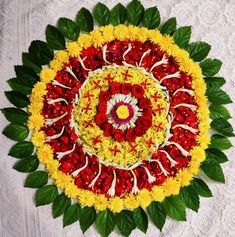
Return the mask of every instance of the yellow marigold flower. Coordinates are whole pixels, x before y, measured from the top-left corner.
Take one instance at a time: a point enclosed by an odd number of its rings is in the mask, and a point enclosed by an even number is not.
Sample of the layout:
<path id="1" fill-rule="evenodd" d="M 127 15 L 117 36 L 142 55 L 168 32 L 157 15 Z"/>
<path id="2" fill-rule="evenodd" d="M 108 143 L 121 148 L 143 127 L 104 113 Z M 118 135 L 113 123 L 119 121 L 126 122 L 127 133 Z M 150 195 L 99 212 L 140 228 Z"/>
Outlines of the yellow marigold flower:
<path id="1" fill-rule="evenodd" d="M 112 25 L 109 25 L 101 27 L 99 29 L 102 33 L 104 41 L 105 42 L 109 42 L 115 39 L 113 34 L 114 30 L 114 27 Z"/>
<path id="2" fill-rule="evenodd" d="M 200 163 L 194 160 L 193 159 L 190 163 L 190 165 L 189 169 L 193 176 L 194 175 L 195 175 L 199 173 L 200 165 Z"/>
<path id="3" fill-rule="evenodd" d="M 51 146 L 47 145 L 43 145 L 45 146 L 39 147 L 37 152 L 38 158 L 41 163 L 46 164 L 48 160 L 52 160 L 53 158 L 53 152 Z"/>
<path id="4" fill-rule="evenodd" d="M 155 201 L 159 201 L 159 202 L 163 201 L 166 195 L 165 192 L 164 186 L 153 186 L 152 190 L 151 188 L 151 193 L 153 198 Z"/>
<path id="5" fill-rule="evenodd" d="M 199 134 L 199 136 L 197 136 L 196 140 L 200 145 L 203 149 L 206 149 L 210 143 L 210 136 L 207 134 L 201 134 L 203 135 Z"/>
<path id="6" fill-rule="evenodd" d="M 40 131 L 36 131 L 38 132 L 34 132 L 32 135 L 32 136 L 31 140 L 34 145 L 38 147 L 40 147 L 44 145 L 45 141 L 45 136 L 44 132 Z"/>
<path id="7" fill-rule="evenodd" d="M 58 177 L 56 181 L 57 188 L 58 187 L 62 189 L 68 185 L 68 184 L 72 182 L 72 178 L 68 175 L 67 175 L 64 173 L 59 171 L 58 173 Z"/>
<path id="8" fill-rule="evenodd" d="M 70 42 L 72 43 L 68 43 L 66 47 L 69 55 L 72 57 L 80 56 L 79 55 L 81 51 L 81 48 L 78 44 L 77 42 Z"/>
<path id="9" fill-rule="evenodd" d="M 175 195 L 177 195 L 178 194 L 180 189 L 180 185 L 179 181 L 174 178 L 170 177 L 166 180 L 165 184 L 166 190 L 166 196 Z"/>
<path id="10" fill-rule="evenodd" d="M 192 174 L 189 169 L 190 168 L 185 168 L 187 169 L 183 169 L 178 172 L 177 176 L 179 179 L 181 183 L 181 186 L 188 186 L 190 184 L 190 180 L 191 180 L 193 175 Z"/>
<path id="11" fill-rule="evenodd" d="M 44 119 L 42 115 L 38 114 L 34 113 L 36 114 L 32 114 L 29 118 L 27 122 L 27 124 L 28 128 L 32 130 L 33 129 L 38 130 L 42 127 L 44 123 Z"/>
<path id="12" fill-rule="evenodd" d="M 206 157 L 205 152 L 203 148 L 199 146 L 197 146 L 193 147 L 190 151 L 190 154 L 192 158 L 190 159 L 200 162 L 204 161 Z"/>
<path id="13" fill-rule="evenodd" d="M 130 209 L 135 208 L 137 208 L 139 205 L 139 203 L 136 198 L 133 194 L 131 194 L 124 199 L 124 205 L 125 207 Z"/>
<path id="14" fill-rule="evenodd" d="M 64 189 L 65 194 L 70 198 L 75 198 L 73 199 L 78 198 L 79 198 L 82 191 L 83 190 L 78 189 L 76 185 L 75 184 L 71 182 L 72 183 L 70 183 L 67 185 L 66 186 Z"/>
<path id="15" fill-rule="evenodd" d="M 98 47 L 102 46 L 102 45 L 104 42 L 104 40 L 100 31 L 99 30 L 95 30 L 90 33 L 92 37 L 92 42 L 94 46 L 94 47 Z"/>
<path id="16" fill-rule="evenodd" d="M 66 63 L 69 61 L 69 56 L 67 52 L 63 50 L 61 50 L 57 52 L 55 56 L 55 59 L 59 61 L 57 62 Z"/>
<path id="17" fill-rule="evenodd" d="M 152 201 L 150 193 L 147 189 L 143 189 L 139 191 L 136 198 L 137 198 L 138 202 L 140 203 L 141 207 L 146 208 L 151 202 Z"/>
<path id="18" fill-rule="evenodd" d="M 108 202 L 106 197 L 104 196 L 106 195 L 102 195 L 100 194 L 96 196 L 94 206 L 95 204 L 95 208 L 99 211 L 102 211 L 106 209 L 108 206 Z"/>
<path id="19" fill-rule="evenodd" d="M 96 197 L 94 193 L 93 192 L 84 190 L 83 193 L 82 191 L 79 197 L 80 202 L 82 206 L 89 206 L 89 207 L 93 206 L 96 200 Z"/>
<path id="20" fill-rule="evenodd" d="M 54 176 L 52 177 L 57 179 L 58 177 L 58 173 L 59 163 L 58 161 L 53 159 L 51 160 L 48 159 L 46 166 L 46 168 L 49 174 L 51 175 L 53 174 Z"/>
<path id="21" fill-rule="evenodd" d="M 46 87 L 46 83 L 44 82 L 37 82 L 34 86 L 32 90 L 32 93 L 35 93 L 39 96 L 43 96 L 47 94 Z"/>
<path id="22" fill-rule="evenodd" d="M 77 41 L 78 45 L 82 48 L 85 48 L 91 46 L 92 42 L 92 37 L 88 34 L 83 34 L 80 36 L 79 37 Z"/>
<path id="23" fill-rule="evenodd" d="M 57 72 L 62 69 L 63 63 L 57 60 L 58 59 L 53 59 L 55 60 L 50 61 L 50 67 L 56 72 Z"/>
<path id="24" fill-rule="evenodd" d="M 40 78 L 42 82 L 48 83 L 52 81 L 55 77 L 56 76 L 56 72 L 53 70 L 49 68 L 43 68 L 40 73 Z"/>
<path id="25" fill-rule="evenodd" d="M 123 199 L 122 199 L 118 197 L 115 197 L 111 199 L 110 200 L 108 208 L 113 212 L 116 213 L 122 212 L 121 211 L 123 208 Z"/>

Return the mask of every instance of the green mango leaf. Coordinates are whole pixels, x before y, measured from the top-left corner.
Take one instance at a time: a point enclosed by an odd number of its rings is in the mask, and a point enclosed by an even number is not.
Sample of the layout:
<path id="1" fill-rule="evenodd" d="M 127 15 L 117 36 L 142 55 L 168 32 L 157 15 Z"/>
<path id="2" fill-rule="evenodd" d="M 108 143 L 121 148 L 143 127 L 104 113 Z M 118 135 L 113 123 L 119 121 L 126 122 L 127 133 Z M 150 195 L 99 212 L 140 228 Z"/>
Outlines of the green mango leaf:
<path id="1" fill-rule="evenodd" d="M 57 196 L 53 203 L 52 208 L 53 219 L 54 218 L 56 218 L 60 216 L 65 213 L 66 209 L 71 205 L 71 199 L 64 195 L 66 194 L 62 193 L 61 194 Z"/>
<path id="2" fill-rule="evenodd" d="M 161 231 L 165 223 L 166 218 L 166 214 L 164 209 L 162 203 L 154 201 L 154 202 L 151 203 L 146 209 L 149 216 L 157 228 Z"/>
<path id="3" fill-rule="evenodd" d="M 20 92 L 25 95 L 27 95 L 31 94 L 32 88 L 31 86 L 28 86 L 22 83 L 22 80 L 18 78 L 11 78 L 13 79 L 9 79 L 7 82 L 8 84 L 12 89 L 12 90 Z"/>
<path id="4" fill-rule="evenodd" d="M 32 69 L 35 73 L 39 73 L 40 72 L 42 68 L 39 61 L 37 61 L 37 60 L 32 54 L 23 52 L 22 55 L 22 59 L 23 65 L 27 67 Z"/>
<path id="5" fill-rule="evenodd" d="M 47 184 L 48 180 L 48 176 L 47 172 L 43 171 L 36 171 L 36 172 L 29 174 L 29 175 L 26 180 L 24 186 L 24 187 L 35 188 L 39 188 Z"/>
<path id="6" fill-rule="evenodd" d="M 219 88 L 215 87 L 209 87 L 211 88 L 207 88 L 206 92 L 206 96 L 207 96 L 209 101 L 214 104 L 227 104 L 232 103 L 232 101 L 228 94 L 224 91 Z"/>
<path id="7" fill-rule="evenodd" d="M 129 23 L 135 26 L 139 25 L 141 21 L 144 14 L 144 8 L 140 1 L 136 0 L 132 0 L 127 6 L 127 19 L 128 23 Z"/>
<path id="8" fill-rule="evenodd" d="M 63 34 L 55 27 L 51 25 L 47 25 L 46 30 L 46 38 L 48 45 L 51 49 L 58 50 L 63 50 L 65 47 L 65 40 Z"/>
<path id="9" fill-rule="evenodd" d="M 183 26 L 185 27 L 181 27 L 176 30 L 173 35 L 174 41 L 180 48 L 186 48 L 186 46 L 188 46 L 191 36 L 191 26 Z"/>
<path id="10" fill-rule="evenodd" d="M 202 70 L 203 75 L 207 76 L 208 77 L 214 76 L 217 72 L 218 73 L 222 65 L 222 62 L 220 60 L 216 59 L 211 59 L 209 58 L 205 60 L 200 63 L 200 66 Z"/>
<path id="11" fill-rule="evenodd" d="M 37 190 L 35 199 L 36 203 L 36 207 L 49 204 L 53 202 L 58 195 L 58 191 L 56 186 L 54 185 L 47 185 L 43 187 L 42 187 Z"/>
<path id="12" fill-rule="evenodd" d="M 25 66 L 20 66 L 18 65 L 14 67 L 17 78 L 25 85 L 32 88 L 37 82 L 38 82 L 39 78 L 35 72 L 30 68 Z"/>
<path id="13" fill-rule="evenodd" d="M 226 155 L 221 151 L 217 149 L 209 148 L 205 150 L 206 154 L 206 156 L 207 158 L 216 160 L 219 163 L 223 163 L 228 161 L 228 159 Z"/>
<path id="14" fill-rule="evenodd" d="M 77 14 L 76 18 L 76 22 L 80 30 L 87 32 L 89 32 L 93 30 L 94 28 L 94 23 L 92 13 L 91 15 L 90 11 L 83 7 L 84 8 L 81 8 L 79 12 Z"/>
<path id="15" fill-rule="evenodd" d="M 102 237 L 106 237 L 114 230 L 116 223 L 116 219 L 113 213 L 108 209 L 102 211 L 97 214 L 96 221 L 96 227 L 99 232 L 102 236 Z"/>
<path id="16" fill-rule="evenodd" d="M 224 78 L 222 77 L 205 77 L 204 79 L 207 85 L 207 88 L 213 87 L 217 87 L 218 88 L 223 86 L 226 82 Z"/>
<path id="17" fill-rule="evenodd" d="M 194 61 L 198 62 L 202 60 L 207 57 L 208 54 L 211 48 L 211 47 L 208 43 L 202 42 L 193 42 L 188 45 L 187 50 L 189 52 L 190 56 Z"/>
<path id="18" fill-rule="evenodd" d="M 132 211 L 128 210 L 124 210 L 122 211 L 116 215 L 116 223 L 118 228 L 120 232 L 123 236 L 129 236 L 131 234 L 132 230 L 134 230 L 136 226 L 133 218 L 133 214 Z"/>
<path id="19" fill-rule="evenodd" d="M 57 21 L 59 31 L 64 35 L 64 37 L 69 39 L 73 41 L 76 41 L 79 35 L 80 31 L 76 23 L 71 20 L 67 18 L 59 18 L 58 23 Z"/>
<path id="20" fill-rule="evenodd" d="M 104 26 L 109 24 L 110 22 L 110 11 L 107 6 L 99 2 L 96 6 L 93 13 L 95 19 L 98 23 L 99 25 Z"/>
<path id="21" fill-rule="evenodd" d="M 14 123 L 22 124 L 26 123 L 26 122 L 28 118 L 28 114 L 24 111 L 20 109 L 12 107 L 7 107 L 9 108 L 5 108 L 1 109 L 1 111 L 9 122 Z"/>
<path id="22" fill-rule="evenodd" d="M 216 160 L 207 158 L 201 165 L 201 168 L 204 173 L 210 178 L 215 181 L 225 183 L 225 179 L 224 176 L 223 171 L 220 165 Z"/>
<path id="23" fill-rule="evenodd" d="M 54 53 L 53 50 L 48 47 L 47 43 L 39 40 L 34 40 L 36 41 L 32 41 L 30 46 L 29 48 L 29 52 L 32 56 L 40 65 L 44 65 L 49 63 L 53 58 L 54 57 Z"/>
<path id="24" fill-rule="evenodd" d="M 228 138 L 224 136 L 218 134 L 214 134 L 213 136 L 212 134 L 211 140 L 211 144 L 210 142 L 209 148 L 214 148 L 220 150 L 224 150 L 228 149 L 232 147 L 232 145 Z"/>
<path id="25" fill-rule="evenodd" d="M 193 187 L 189 186 L 181 188 L 180 193 L 180 197 L 184 202 L 188 208 L 192 209 L 193 211 L 198 212 L 200 202 L 199 204 L 199 197 L 196 191 L 195 191 Z"/>
<path id="26" fill-rule="evenodd" d="M 142 232 L 146 233 L 148 228 L 148 219 L 147 215 L 144 210 L 140 207 L 136 208 L 133 212 L 133 216 L 135 223 L 136 227 L 140 229 Z"/>
<path id="27" fill-rule="evenodd" d="M 11 140 L 18 141 L 22 141 L 27 138 L 29 134 L 29 130 L 26 126 L 18 124 L 14 124 L 12 123 L 10 124 L 6 127 L 4 129 L 2 133 L 7 137 L 11 139 Z"/>
<path id="28" fill-rule="evenodd" d="M 21 172 L 25 173 L 29 173 L 34 171 L 38 168 L 39 164 L 39 161 L 36 156 L 30 156 L 26 158 L 21 160 L 14 165 L 13 168 L 18 171 Z"/>
<path id="29" fill-rule="evenodd" d="M 80 219 L 81 212 L 81 208 L 79 204 L 77 203 L 75 204 L 74 204 L 68 207 L 65 212 L 63 218 L 63 227 L 70 225 L 74 223 Z"/>
<path id="30" fill-rule="evenodd" d="M 80 226 L 83 233 L 85 233 L 91 225 L 95 222 L 96 216 L 96 211 L 94 207 L 90 207 L 87 206 L 83 207 L 81 211 Z"/>
<path id="31" fill-rule="evenodd" d="M 233 129 L 230 123 L 226 120 L 222 118 L 216 118 L 218 119 L 214 119 L 211 123 L 211 128 L 215 129 L 218 132 L 223 135 L 228 136 L 235 136 L 234 131 L 233 133 Z"/>
<path id="32" fill-rule="evenodd" d="M 223 105 L 211 104 L 209 107 L 210 114 L 210 118 L 213 119 L 222 118 L 226 120 L 231 118 L 231 116 L 229 112 Z"/>
<path id="33" fill-rule="evenodd" d="M 162 25 L 160 32 L 162 33 L 160 34 L 167 35 L 173 35 L 174 31 L 175 33 L 176 27 L 176 23 L 177 25 L 176 19 L 177 18 L 173 17 L 169 19 Z"/>
<path id="34" fill-rule="evenodd" d="M 208 186 L 203 180 L 196 178 L 195 178 L 191 181 L 191 185 L 197 193 L 199 195 L 203 197 L 212 197 L 212 193 Z"/>
<path id="35" fill-rule="evenodd" d="M 163 209 L 164 209 L 166 214 L 170 217 L 176 220 L 182 221 L 186 221 L 186 217 L 185 204 L 180 198 L 178 194 L 177 196 L 172 196 L 165 198 L 165 200 L 163 202 Z"/>
<path id="36" fill-rule="evenodd" d="M 10 150 L 8 154 L 9 155 L 16 158 L 24 158 L 31 155 L 33 153 L 34 147 L 32 143 L 27 141 L 23 141 L 16 143 Z"/>
<path id="37" fill-rule="evenodd" d="M 157 7 L 151 7 L 145 10 L 143 18 L 142 23 L 143 26 L 149 29 L 154 29 L 158 27 L 160 23 L 160 19 L 161 20 L 159 11 Z"/>
<path id="38" fill-rule="evenodd" d="M 10 102 L 14 105 L 19 108 L 23 108 L 28 106 L 29 104 L 29 100 L 27 96 L 17 91 L 7 91 L 6 90 L 5 95 Z"/>
<path id="39" fill-rule="evenodd" d="M 110 12 L 110 22 L 115 26 L 119 25 L 120 24 L 124 24 L 126 20 L 127 16 L 127 12 L 125 7 L 120 3 L 118 3 L 118 4 L 114 6 Z"/>

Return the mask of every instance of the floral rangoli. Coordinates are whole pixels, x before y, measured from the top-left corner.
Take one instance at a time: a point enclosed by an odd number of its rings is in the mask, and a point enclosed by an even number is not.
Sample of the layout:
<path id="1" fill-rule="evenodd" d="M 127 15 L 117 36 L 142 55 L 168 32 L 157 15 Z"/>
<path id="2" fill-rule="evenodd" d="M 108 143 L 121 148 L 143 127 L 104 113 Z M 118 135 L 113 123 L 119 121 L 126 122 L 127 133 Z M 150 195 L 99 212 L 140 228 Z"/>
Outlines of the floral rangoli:
<path id="1" fill-rule="evenodd" d="M 39 188 L 36 194 L 36 206 L 52 203 L 53 217 L 63 216 L 64 227 L 79 220 L 83 233 L 95 222 L 98 230 L 102 236 L 108 236 L 117 225 L 121 235 L 128 236 L 135 227 L 146 233 L 148 225 L 148 218 L 145 211 L 158 229 L 162 230 L 167 215 L 175 220 L 186 220 L 185 206 L 197 212 L 199 205 L 199 196 L 208 197 L 212 196 L 210 189 L 201 179 L 195 177 L 201 169 L 213 180 L 224 182 L 224 177 L 220 164 L 228 160 L 222 150 L 229 148 L 231 144 L 226 136 L 233 136 L 233 129 L 227 120 L 230 116 L 223 104 L 231 103 L 229 96 L 219 88 L 224 84 L 223 78 L 213 77 L 220 70 L 221 62 L 216 59 L 204 59 L 210 51 L 210 46 L 203 42 L 189 43 L 192 28 L 187 26 L 176 29 L 176 18 L 171 18 L 162 26 L 160 31 L 156 29 L 160 23 L 160 16 L 156 6 L 145 10 L 139 1 L 133 0 L 126 8 L 119 3 L 110 11 L 105 5 L 98 3 L 94 11 L 94 18 L 101 27 L 93 30 L 93 17 L 87 9 L 82 8 L 77 15 L 76 23 L 66 18 L 59 18 L 58 29 L 48 24 L 46 32 L 47 43 L 40 41 L 33 41 L 28 52 L 23 54 L 23 66 L 15 66 L 17 78 L 8 81 L 13 90 L 5 93 L 10 102 L 19 108 L 29 107 L 27 112 L 16 108 L 1 109 L 11 124 L 2 132 L 8 137 L 19 142 L 11 148 L 9 155 L 23 159 L 17 163 L 14 168 L 22 172 L 30 172 L 25 184 L 26 187 Z M 208 132 L 210 127 L 220 132 L 210 137 Z M 45 170 L 36 171 L 39 162 L 45 166 Z M 48 184 L 48 175 L 55 184 Z M 80 30 L 88 33 L 79 34 Z M 65 38 L 72 40 L 65 43 Z M 208 98 L 211 104 L 208 109 Z M 130 25 L 123 25 L 127 21 Z M 195 62 L 202 61 L 199 65 Z M 62 191 L 59 195 L 58 189 Z"/>

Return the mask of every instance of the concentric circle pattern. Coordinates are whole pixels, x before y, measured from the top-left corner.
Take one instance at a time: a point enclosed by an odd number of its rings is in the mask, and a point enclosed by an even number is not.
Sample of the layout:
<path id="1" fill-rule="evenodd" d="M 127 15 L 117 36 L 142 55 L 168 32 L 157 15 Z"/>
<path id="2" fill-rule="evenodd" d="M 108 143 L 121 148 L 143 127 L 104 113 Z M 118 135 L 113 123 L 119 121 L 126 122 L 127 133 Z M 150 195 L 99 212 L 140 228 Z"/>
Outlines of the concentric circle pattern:
<path id="1" fill-rule="evenodd" d="M 170 38 L 162 35 L 157 31 L 153 31 L 143 28 L 120 26 L 116 27 L 106 26 L 94 31 L 87 35 L 82 35 L 77 42 L 69 43 L 66 51 L 59 51 L 51 63 L 51 69 L 43 69 L 41 73 L 41 81 L 36 84 L 31 97 L 29 126 L 37 121 L 32 140 L 38 148 L 38 156 L 41 162 L 45 164 L 52 178 L 56 180 L 57 186 L 63 188 L 68 196 L 79 199 L 82 205 L 95 206 L 97 210 L 102 210 L 107 207 L 114 212 L 119 212 L 124 208 L 146 207 L 153 200 L 161 201 L 165 196 L 176 194 L 181 186 L 185 186 L 198 171 L 200 163 L 205 157 L 204 151 L 209 141 L 207 133 L 208 127 L 208 111 L 206 107 L 205 87 L 198 67 L 188 58 L 188 54 L 172 43 Z"/>

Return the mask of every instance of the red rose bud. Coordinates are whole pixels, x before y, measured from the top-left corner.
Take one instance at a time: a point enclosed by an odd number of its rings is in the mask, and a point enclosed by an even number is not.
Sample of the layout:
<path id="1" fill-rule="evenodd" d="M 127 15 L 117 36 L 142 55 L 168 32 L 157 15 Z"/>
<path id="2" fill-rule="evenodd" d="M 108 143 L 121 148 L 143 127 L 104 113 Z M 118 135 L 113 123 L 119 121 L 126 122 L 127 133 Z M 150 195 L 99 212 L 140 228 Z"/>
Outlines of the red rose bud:
<path id="1" fill-rule="evenodd" d="M 99 104 L 97 110 L 98 108 L 98 112 L 102 113 L 106 113 L 107 109 L 107 105 L 106 101 L 104 101 Z"/>
<path id="2" fill-rule="evenodd" d="M 105 123 L 103 126 L 104 132 L 105 133 L 103 133 L 105 137 L 108 137 L 112 135 L 112 131 L 113 127 L 110 123 Z"/>
<path id="3" fill-rule="evenodd" d="M 137 84 L 134 84 L 132 87 L 132 93 L 135 97 L 139 99 L 143 97 L 144 93 L 144 91 L 143 87 Z"/>
<path id="4" fill-rule="evenodd" d="M 125 140 L 125 136 L 124 131 L 123 131 L 119 129 L 113 129 L 113 136 L 116 141 L 121 142 Z"/>
<path id="5" fill-rule="evenodd" d="M 62 172 L 67 173 L 71 170 L 72 166 L 71 163 L 67 162 L 63 162 L 65 163 L 61 164 L 60 169 Z"/>
<path id="6" fill-rule="evenodd" d="M 95 120 L 97 125 L 101 125 L 108 121 L 108 118 L 106 114 L 102 113 L 97 113 L 95 117 Z"/>
<path id="7" fill-rule="evenodd" d="M 152 119 L 151 117 L 143 116 L 142 117 L 138 119 L 136 123 L 138 127 L 139 126 L 142 126 L 146 130 L 152 126 Z"/>
<path id="8" fill-rule="evenodd" d="M 131 92 L 132 86 L 130 83 L 123 83 L 121 87 L 121 93 L 125 95 L 126 95 Z"/>
<path id="9" fill-rule="evenodd" d="M 110 90 L 112 94 L 116 94 L 120 93 L 121 85 L 121 83 L 117 82 L 112 82 L 110 85 Z"/>
<path id="10" fill-rule="evenodd" d="M 139 125 L 137 125 L 135 129 L 135 132 L 137 136 L 143 136 L 144 135 L 146 130 L 143 126 Z"/>
<path id="11" fill-rule="evenodd" d="M 145 109 L 149 108 L 151 104 L 149 99 L 147 98 L 140 98 L 139 101 L 139 106 L 141 109 Z"/>
<path id="12" fill-rule="evenodd" d="M 133 128 L 129 128 L 126 132 L 126 133 L 125 137 L 128 142 L 134 142 L 136 138 L 136 134 L 134 129 Z"/>
<path id="13" fill-rule="evenodd" d="M 111 97 L 111 93 L 108 91 L 102 91 L 101 93 L 100 91 L 99 98 L 101 102 L 104 101 L 108 101 Z"/>

